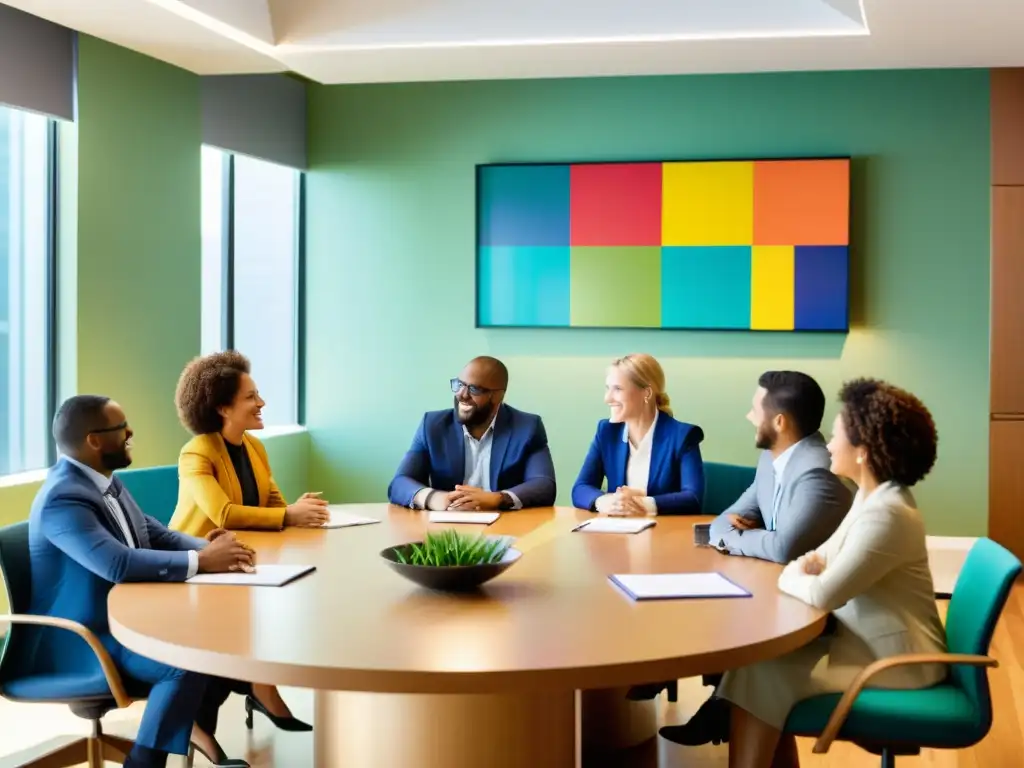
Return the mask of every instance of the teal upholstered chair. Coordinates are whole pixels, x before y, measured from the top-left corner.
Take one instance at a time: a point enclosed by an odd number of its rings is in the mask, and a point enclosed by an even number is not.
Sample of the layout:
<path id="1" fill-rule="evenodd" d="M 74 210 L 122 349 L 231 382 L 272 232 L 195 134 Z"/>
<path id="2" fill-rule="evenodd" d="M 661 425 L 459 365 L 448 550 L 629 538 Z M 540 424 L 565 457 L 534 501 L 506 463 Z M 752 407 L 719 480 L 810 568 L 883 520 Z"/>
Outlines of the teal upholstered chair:
<path id="1" fill-rule="evenodd" d="M 20 768 L 73 766 L 85 763 L 91 768 L 103 768 L 105 760 L 122 764 L 133 745 L 133 741 L 102 732 L 101 720 L 108 711 L 131 704 L 133 698 L 145 698 L 146 691 L 132 691 L 127 689 L 107 651 L 95 634 L 79 623 L 64 619 L 26 614 L 31 599 L 31 570 L 27 521 L 0 528 L 0 567 L 6 587 L 11 614 L 0 614 L 0 627 L 10 625 L 4 642 L 0 647 L 0 695 L 12 701 L 58 703 L 67 704 L 74 714 L 92 723 L 91 735 L 81 738 L 61 739 L 49 750 L 30 762 L 20 764 Z M 79 635 L 99 660 L 102 674 L 69 672 L 48 674 L 31 668 L 29 647 L 31 643 L 25 632 L 32 625 L 53 627 Z"/>
<path id="2" fill-rule="evenodd" d="M 955 587 L 946 617 L 947 654 L 912 654 L 879 660 L 864 670 L 844 694 L 824 695 L 801 701 L 791 711 L 784 730 L 791 734 L 818 737 L 813 752 L 826 753 L 834 739 L 853 742 L 870 752 L 881 755 L 882 768 L 893 768 L 896 756 L 917 754 L 921 748 L 958 749 L 973 745 L 986 736 L 993 720 L 986 667 L 997 667 L 997 661 L 987 655 L 993 632 L 1012 586 L 1021 571 L 1021 562 L 1008 551 L 988 538 L 980 538 L 970 550 Z M 873 675 L 895 665 L 941 662 L 950 664 L 950 675 L 942 684 L 921 690 L 863 689 Z"/>
<path id="3" fill-rule="evenodd" d="M 147 468 L 122 470 L 116 473 L 144 513 L 167 525 L 172 517 L 177 502 L 178 490 L 178 470 L 176 465 L 169 465 Z"/>
<path id="4" fill-rule="evenodd" d="M 751 467 L 711 462 L 704 462 L 705 490 L 701 513 L 711 515 L 718 515 L 726 509 L 754 482 L 755 468 Z"/>

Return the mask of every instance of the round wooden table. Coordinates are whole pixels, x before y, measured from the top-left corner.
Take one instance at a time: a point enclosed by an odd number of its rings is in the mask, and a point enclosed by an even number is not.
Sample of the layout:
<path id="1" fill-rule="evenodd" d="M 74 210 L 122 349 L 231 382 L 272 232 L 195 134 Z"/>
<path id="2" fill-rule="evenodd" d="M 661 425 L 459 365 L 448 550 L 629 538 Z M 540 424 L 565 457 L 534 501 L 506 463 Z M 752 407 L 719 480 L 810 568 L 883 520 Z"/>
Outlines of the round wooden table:
<path id="1" fill-rule="evenodd" d="M 315 564 L 317 571 L 281 588 L 167 584 L 125 584 L 111 591 L 108 610 L 112 634 L 129 649 L 183 669 L 263 683 L 315 689 L 315 764 L 320 768 L 354 764 L 364 768 L 470 768 L 485 764 L 502 768 L 561 768 L 579 761 L 583 692 L 616 689 L 616 702 L 627 685 L 719 672 L 783 654 L 812 641 L 823 628 L 826 615 L 777 590 L 778 565 L 693 546 L 692 525 L 704 518 L 659 516 L 656 527 L 634 535 L 571 532 L 590 512 L 560 507 L 508 512 L 490 526 L 458 526 L 466 531 L 516 536 L 522 559 L 475 595 L 436 594 L 408 582 L 385 565 L 378 553 L 387 546 L 421 539 L 426 530 L 452 526 L 427 523 L 427 514 L 387 505 L 349 505 L 348 511 L 383 520 L 380 524 L 325 530 L 289 529 L 280 533 L 241 532 L 238 536 L 257 549 L 259 562 Z M 751 598 L 633 602 L 607 580 L 609 573 L 718 571 L 753 593 Z"/>

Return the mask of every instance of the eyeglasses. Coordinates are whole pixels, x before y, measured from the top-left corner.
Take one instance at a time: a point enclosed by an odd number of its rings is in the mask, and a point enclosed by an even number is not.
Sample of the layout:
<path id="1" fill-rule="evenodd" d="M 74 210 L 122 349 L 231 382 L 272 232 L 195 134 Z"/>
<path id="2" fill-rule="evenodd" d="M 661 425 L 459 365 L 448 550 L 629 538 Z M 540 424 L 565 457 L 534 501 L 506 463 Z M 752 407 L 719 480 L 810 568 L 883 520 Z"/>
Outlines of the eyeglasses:
<path id="1" fill-rule="evenodd" d="M 127 420 L 117 425 L 104 428 L 90 430 L 89 434 L 95 434 L 119 431 L 127 429 L 128 425 Z"/>
<path id="2" fill-rule="evenodd" d="M 503 390 L 498 389 L 493 389 L 482 387 L 475 385 L 468 384 L 457 378 L 453 378 L 450 383 L 451 383 L 452 392 L 457 394 L 465 387 L 472 396 L 478 396 Z"/>

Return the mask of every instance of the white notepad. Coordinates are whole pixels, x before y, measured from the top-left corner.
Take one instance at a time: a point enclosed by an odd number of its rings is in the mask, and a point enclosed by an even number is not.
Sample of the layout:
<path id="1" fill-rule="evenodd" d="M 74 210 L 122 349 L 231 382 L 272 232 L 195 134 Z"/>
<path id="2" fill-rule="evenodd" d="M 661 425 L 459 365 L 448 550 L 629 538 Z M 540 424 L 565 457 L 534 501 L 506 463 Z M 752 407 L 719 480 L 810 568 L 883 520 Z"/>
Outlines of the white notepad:
<path id="1" fill-rule="evenodd" d="M 330 520 L 321 527 L 326 528 L 339 528 L 372 524 L 382 522 L 379 519 L 361 516 L 333 507 L 329 506 Z"/>
<path id="2" fill-rule="evenodd" d="M 638 517 L 595 517 L 575 527 L 572 531 L 578 531 L 598 533 L 609 533 L 634 534 L 655 526 L 657 521 L 652 518 Z"/>
<path id="3" fill-rule="evenodd" d="M 619 574 L 608 577 L 612 582 L 635 600 L 694 598 L 719 598 L 750 597 L 751 593 L 720 574 L 716 572 L 704 573 L 650 574 Z"/>
<path id="4" fill-rule="evenodd" d="M 443 511 L 441 512 L 430 512 L 429 517 L 429 522 L 434 523 L 456 523 L 489 525 L 499 519 L 501 513 L 495 512 L 469 512 Z"/>
<path id="5" fill-rule="evenodd" d="M 185 582 L 189 584 L 224 585 L 263 586 L 279 587 L 315 570 L 315 566 L 307 565 L 267 564 L 256 566 L 255 572 L 251 573 L 239 572 L 198 574 Z"/>

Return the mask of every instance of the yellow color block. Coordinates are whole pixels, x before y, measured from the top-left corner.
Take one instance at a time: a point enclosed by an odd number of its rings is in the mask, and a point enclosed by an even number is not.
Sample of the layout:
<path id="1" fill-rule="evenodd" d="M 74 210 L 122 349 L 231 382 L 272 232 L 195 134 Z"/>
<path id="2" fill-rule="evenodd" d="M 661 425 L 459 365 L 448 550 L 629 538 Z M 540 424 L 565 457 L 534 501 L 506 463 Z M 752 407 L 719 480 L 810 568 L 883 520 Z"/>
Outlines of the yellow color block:
<path id="1" fill-rule="evenodd" d="M 751 297 L 751 328 L 758 330 L 793 330 L 795 309 L 795 259 L 793 246 L 761 246 L 752 248 Z"/>
<path id="2" fill-rule="evenodd" d="M 753 216 L 754 164 L 750 162 L 687 162 L 689 163 L 663 163 L 662 246 L 704 246 L 753 245 Z"/>

